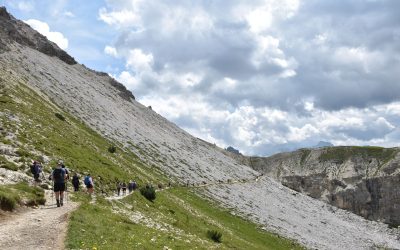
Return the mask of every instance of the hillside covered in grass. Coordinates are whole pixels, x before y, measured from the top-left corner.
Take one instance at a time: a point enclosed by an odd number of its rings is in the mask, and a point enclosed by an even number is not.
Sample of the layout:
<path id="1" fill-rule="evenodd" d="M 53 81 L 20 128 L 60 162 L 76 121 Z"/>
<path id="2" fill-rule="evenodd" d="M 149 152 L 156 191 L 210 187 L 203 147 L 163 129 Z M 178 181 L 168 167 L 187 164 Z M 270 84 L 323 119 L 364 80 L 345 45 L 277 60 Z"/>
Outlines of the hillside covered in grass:
<path id="1" fill-rule="evenodd" d="M 199 197 L 196 190 L 176 186 L 174 179 L 168 179 L 156 168 L 146 165 L 134 154 L 116 142 L 106 140 L 98 134 L 51 102 L 48 98 L 24 85 L 28 79 L 19 78 L 13 71 L 0 68 L 1 133 L 2 165 L 3 171 L 29 174 L 29 166 L 33 158 L 43 162 L 46 177 L 58 159 L 62 159 L 72 173 L 77 172 L 81 175 L 89 171 L 94 177 L 96 192 L 96 201 L 94 202 L 84 193 L 75 194 L 75 199 L 81 203 L 80 208 L 72 214 L 66 242 L 67 248 L 90 248 L 95 247 L 107 249 L 114 248 L 161 249 L 165 246 L 172 249 L 179 248 L 186 249 L 190 248 L 207 249 L 215 248 L 262 249 L 290 249 L 299 247 L 289 241 L 264 231 L 254 224 L 231 214 L 211 202 Z M 156 201 L 150 202 L 137 192 L 121 200 L 107 200 L 107 196 L 112 198 L 117 179 L 127 181 L 131 179 L 136 180 L 141 187 L 148 183 L 156 186 L 161 182 L 165 187 L 168 182 L 172 182 L 173 188 L 158 191 Z M 15 203 L 24 204 L 19 201 L 24 195 L 21 189 L 27 189 L 27 183 L 33 183 L 27 175 L 24 180 L 15 179 L 16 185 L 0 185 L 0 196 L 14 197 Z M 213 230 L 222 233 L 221 243 L 215 243 L 206 233 Z M 109 151 L 110 146 L 116 146 L 115 153 Z M 44 202 L 39 199 L 38 204 Z"/>

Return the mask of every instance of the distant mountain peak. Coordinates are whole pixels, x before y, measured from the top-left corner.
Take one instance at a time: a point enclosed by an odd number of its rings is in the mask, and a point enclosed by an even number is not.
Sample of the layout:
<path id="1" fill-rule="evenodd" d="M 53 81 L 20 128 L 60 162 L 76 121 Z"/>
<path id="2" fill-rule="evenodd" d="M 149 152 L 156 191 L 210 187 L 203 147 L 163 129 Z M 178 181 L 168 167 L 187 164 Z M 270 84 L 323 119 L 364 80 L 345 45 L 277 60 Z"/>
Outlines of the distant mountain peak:
<path id="1" fill-rule="evenodd" d="M 312 147 L 315 148 L 328 147 L 332 147 L 335 145 L 331 143 L 326 141 L 320 141 L 314 146 Z"/>

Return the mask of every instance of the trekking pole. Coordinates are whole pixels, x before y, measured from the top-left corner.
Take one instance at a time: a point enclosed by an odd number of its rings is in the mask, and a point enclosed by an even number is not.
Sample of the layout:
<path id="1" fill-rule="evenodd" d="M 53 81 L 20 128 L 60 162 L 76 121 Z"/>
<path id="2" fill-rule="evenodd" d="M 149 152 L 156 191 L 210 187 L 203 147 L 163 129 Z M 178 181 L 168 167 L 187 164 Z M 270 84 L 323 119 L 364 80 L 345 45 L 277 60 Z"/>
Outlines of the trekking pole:
<path id="1" fill-rule="evenodd" d="M 68 203 L 68 180 L 65 185 L 66 193 L 66 203 Z"/>
<path id="2" fill-rule="evenodd" d="M 51 193 L 52 191 L 52 205 L 54 202 L 54 181 L 51 183 L 53 183 Z"/>

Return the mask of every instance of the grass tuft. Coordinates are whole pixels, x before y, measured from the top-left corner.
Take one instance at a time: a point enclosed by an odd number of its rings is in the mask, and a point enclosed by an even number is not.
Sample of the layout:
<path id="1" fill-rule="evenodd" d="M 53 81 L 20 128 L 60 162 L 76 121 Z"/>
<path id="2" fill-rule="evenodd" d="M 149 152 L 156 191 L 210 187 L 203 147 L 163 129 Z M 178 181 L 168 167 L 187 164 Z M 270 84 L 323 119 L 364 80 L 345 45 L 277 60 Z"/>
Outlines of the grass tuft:
<path id="1" fill-rule="evenodd" d="M 11 211 L 15 209 L 18 204 L 26 205 L 27 206 L 31 206 L 44 205 L 46 201 L 43 188 L 37 187 L 33 187 L 24 182 L 22 182 L 17 184 L 0 186 L 0 199 L 1 209 L 4 210 Z"/>
<path id="2" fill-rule="evenodd" d="M 221 243 L 222 241 L 222 233 L 216 230 L 208 230 L 207 233 L 207 237 L 214 241 L 214 242 Z"/>

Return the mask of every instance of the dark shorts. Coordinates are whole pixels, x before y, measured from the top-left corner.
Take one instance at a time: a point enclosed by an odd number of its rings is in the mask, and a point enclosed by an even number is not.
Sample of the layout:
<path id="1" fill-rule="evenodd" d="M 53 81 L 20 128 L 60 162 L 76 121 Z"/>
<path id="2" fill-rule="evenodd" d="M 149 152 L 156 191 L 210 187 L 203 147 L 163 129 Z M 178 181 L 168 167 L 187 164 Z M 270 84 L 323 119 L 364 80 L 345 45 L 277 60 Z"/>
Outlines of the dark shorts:
<path id="1" fill-rule="evenodd" d="M 93 185 L 92 184 L 88 184 L 85 186 L 89 189 L 93 188 Z"/>
<path id="2" fill-rule="evenodd" d="M 65 183 L 54 183 L 54 192 L 58 192 L 63 191 L 61 192 L 65 191 Z"/>

